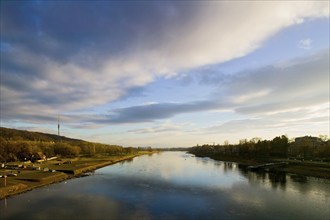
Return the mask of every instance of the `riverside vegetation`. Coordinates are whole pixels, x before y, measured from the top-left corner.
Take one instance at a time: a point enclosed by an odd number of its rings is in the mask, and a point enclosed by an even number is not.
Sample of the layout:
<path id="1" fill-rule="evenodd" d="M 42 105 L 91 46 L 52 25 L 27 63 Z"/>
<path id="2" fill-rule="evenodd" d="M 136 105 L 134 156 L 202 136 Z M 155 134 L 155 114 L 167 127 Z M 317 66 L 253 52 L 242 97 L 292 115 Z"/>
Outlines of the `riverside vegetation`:
<path id="1" fill-rule="evenodd" d="M 109 145 L 96 143 L 49 134 L 11 129 L 0 127 L 0 134 L 0 199 L 52 183 L 62 181 L 66 179 L 82 175 L 87 172 L 121 161 L 134 158 L 133 157 L 154 152 L 150 147 L 146 148 L 141 147 L 137 148 L 130 147 L 126 148 L 116 145 Z"/>
<path id="2" fill-rule="evenodd" d="M 149 147 L 145 148 L 140 147 L 136 148 L 130 147 L 126 148 L 116 145 L 109 145 L 96 143 L 49 134 L 11 129 L 0 127 L 0 177 L 0 198 L 4 198 L 8 196 L 23 192 L 31 189 L 77 176 L 84 175 L 86 172 L 124 160 L 130 159 L 136 156 L 156 152 Z M 316 137 L 301 137 L 290 141 L 286 136 L 282 135 L 271 140 L 262 140 L 259 138 L 254 138 L 249 141 L 245 139 L 241 140 L 239 144 L 235 145 L 230 144 L 226 141 L 223 145 L 207 145 L 197 146 L 187 149 L 191 153 L 197 156 L 204 157 L 208 157 L 218 160 L 236 162 L 244 166 L 254 165 L 273 162 L 286 162 L 285 166 L 269 168 L 269 171 L 276 172 L 288 172 L 300 175 L 326 178 L 330 178 L 330 142 L 326 136 Z"/>
<path id="3" fill-rule="evenodd" d="M 209 157 L 216 160 L 236 162 L 245 167 L 256 165 L 282 162 L 283 166 L 267 168 L 267 171 L 276 172 L 286 172 L 304 176 L 309 176 L 330 179 L 330 141 L 327 136 L 313 137 L 309 136 L 294 138 L 296 139 L 290 141 L 287 136 L 283 135 L 270 140 L 261 140 L 261 138 L 254 138 L 250 140 L 244 139 L 240 140 L 237 145 L 229 144 L 227 140 L 223 145 L 211 145 L 207 144 L 190 148 L 188 152 L 200 157 Z"/>

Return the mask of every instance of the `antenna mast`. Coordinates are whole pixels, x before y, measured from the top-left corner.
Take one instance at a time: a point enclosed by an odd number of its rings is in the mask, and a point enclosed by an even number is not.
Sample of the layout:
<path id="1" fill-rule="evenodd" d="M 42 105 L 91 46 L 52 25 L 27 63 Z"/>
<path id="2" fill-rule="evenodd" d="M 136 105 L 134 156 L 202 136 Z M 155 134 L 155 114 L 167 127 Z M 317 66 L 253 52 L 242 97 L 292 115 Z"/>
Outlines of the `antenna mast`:
<path id="1" fill-rule="evenodd" d="M 58 138 L 60 141 L 60 128 L 59 115 L 58 118 Z"/>

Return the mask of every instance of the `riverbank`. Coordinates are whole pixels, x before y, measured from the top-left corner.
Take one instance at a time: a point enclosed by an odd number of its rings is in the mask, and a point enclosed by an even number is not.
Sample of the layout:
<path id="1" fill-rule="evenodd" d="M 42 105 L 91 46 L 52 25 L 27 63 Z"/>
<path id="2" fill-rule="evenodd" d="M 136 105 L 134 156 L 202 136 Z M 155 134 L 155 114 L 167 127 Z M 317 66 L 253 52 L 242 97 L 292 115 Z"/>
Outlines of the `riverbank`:
<path id="1" fill-rule="evenodd" d="M 330 164 L 325 162 L 321 162 L 303 161 L 284 159 L 262 158 L 245 158 L 228 156 L 209 154 L 193 154 L 197 157 L 208 157 L 220 161 L 233 162 L 238 163 L 241 167 L 245 167 L 259 165 L 268 163 L 279 162 L 285 162 L 286 165 L 277 167 L 273 167 L 262 171 L 273 172 L 283 172 L 295 174 L 300 176 L 313 177 L 319 178 L 330 179 Z"/>
<path id="2" fill-rule="evenodd" d="M 19 164 L 17 164 L 17 168 L 2 168 L 0 171 L 0 175 L 2 176 L 6 175 L 6 178 L 0 178 L 0 199 L 35 189 L 50 184 L 59 182 L 76 177 L 78 177 L 94 170 L 126 160 L 130 160 L 138 156 L 155 153 L 156 152 L 140 151 L 140 152 L 132 154 L 120 156 L 112 156 L 86 157 L 70 159 L 69 158 L 47 161 L 35 165 L 24 165 L 23 168 L 18 168 Z"/>

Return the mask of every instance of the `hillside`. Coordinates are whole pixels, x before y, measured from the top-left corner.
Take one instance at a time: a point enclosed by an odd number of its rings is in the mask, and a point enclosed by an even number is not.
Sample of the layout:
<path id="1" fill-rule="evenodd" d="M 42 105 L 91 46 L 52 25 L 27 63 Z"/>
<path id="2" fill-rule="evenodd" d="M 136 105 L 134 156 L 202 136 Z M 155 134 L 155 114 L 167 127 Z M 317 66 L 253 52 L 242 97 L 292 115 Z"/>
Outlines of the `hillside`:
<path id="1" fill-rule="evenodd" d="M 65 141 L 76 142 L 80 142 L 84 140 L 82 140 L 70 138 L 63 136 L 59 136 L 54 134 L 50 134 L 38 132 L 34 132 L 25 130 L 20 130 L 2 127 L 0 127 L 0 137 L 6 140 L 19 140 L 34 141 L 51 142 L 51 141 L 55 142 L 59 140 Z"/>
<path id="2" fill-rule="evenodd" d="M 38 132 L 34 132 L 0 127 L 0 162 L 11 161 L 15 161 L 34 160 L 46 157 L 60 156 L 67 157 L 75 157 L 79 155 L 88 156 L 93 156 L 97 154 L 108 155 L 122 155 L 137 150 L 133 148 L 123 148 L 122 146 L 101 144 L 99 143 L 95 143 L 77 139 L 70 138 L 63 136 L 58 137 L 57 135 Z"/>

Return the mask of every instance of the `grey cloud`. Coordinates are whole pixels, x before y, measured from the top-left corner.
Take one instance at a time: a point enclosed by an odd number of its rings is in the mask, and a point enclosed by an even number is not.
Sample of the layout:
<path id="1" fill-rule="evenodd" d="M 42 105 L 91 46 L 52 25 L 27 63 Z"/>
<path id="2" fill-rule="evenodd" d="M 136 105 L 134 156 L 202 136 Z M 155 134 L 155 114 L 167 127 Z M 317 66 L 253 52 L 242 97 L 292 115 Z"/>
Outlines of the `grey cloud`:
<path id="1" fill-rule="evenodd" d="M 69 112 L 106 104 L 126 96 L 134 89 L 138 90 L 158 77 L 166 76 L 171 77 L 176 74 L 209 64 L 222 62 L 246 55 L 257 48 L 265 40 L 280 30 L 296 23 L 297 19 L 328 16 L 327 2 L 314 4 L 306 3 L 251 3 L 245 4 L 217 2 L 157 2 L 116 2 L 99 1 L 93 2 L 85 1 L 77 3 L 73 1 L 3 1 L 1 5 L 1 45 L 8 45 L 1 49 L 1 118 L 8 120 L 30 117 L 29 112 L 37 112 L 42 115 L 55 115 L 60 111 Z M 210 101 L 179 104 L 167 103 L 148 106 L 134 106 L 129 108 L 113 110 L 109 116 L 100 117 L 99 121 L 104 121 L 112 123 L 149 121 L 171 117 L 177 114 L 217 109 L 225 103 L 229 108 L 238 104 L 215 99 Z M 228 100 L 233 96 L 255 91 L 253 82 L 248 81 L 246 87 L 252 90 L 245 90 L 231 81 L 226 82 Z M 205 84 L 216 80 L 216 75 L 211 73 L 201 80 Z M 288 17 L 278 16 L 282 11 L 291 13 Z M 237 80 L 244 80 L 244 77 L 238 76 Z M 242 102 L 240 108 L 248 106 Z M 251 77 L 259 75 L 250 73 Z M 284 88 L 271 87 L 279 90 Z"/>
<path id="2" fill-rule="evenodd" d="M 238 73 L 231 77 L 227 77 L 227 83 L 221 86 L 221 92 L 226 92 L 213 99 L 197 102 L 179 104 L 175 103 L 162 103 L 124 108 L 111 111 L 109 122 L 116 123 L 130 123 L 145 122 L 173 117 L 178 114 L 196 112 L 215 110 L 231 109 L 240 114 L 246 115 L 250 114 L 261 115 L 278 111 L 286 111 L 294 109 L 320 105 L 329 102 L 329 53 L 323 51 L 312 56 L 298 59 L 290 62 L 285 66 L 269 66 L 247 72 Z M 266 89 L 266 92 L 259 92 Z M 220 73 L 219 77 L 223 77 Z"/>
<path id="3" fill-rule="evenodd" d="M 303 108 L 307 106 L 320 105 L 326 103 L 329 99 L 329 95 L 327 94 L 314 94 L 308 97 L 306 96 L 300 97 L 295 97 L 294 94 L 288 94 L 288 98 L 281 100 L 283 101 L 279 101 L 273 102 L 275 101 L 269 100 L 267 103 L 257 103 L 257 105 L 254 101 L 253 104 L 246 103 L 240 107 L 236 107 L 235 110 L 237 113 L 244 114 L 261 114 L 274 112 L 278 111 L 282 111 L 289 110 L 295 108 Z M 271 96 L 268 98 L 270 99 L 274 97 L 275 100 L 278 97 Z"/>
<path id="4" fill-rule="evenodd" d="M 167 36 L 166 29 L 170 26 L 174 25 L 179 26 L 189 20 L 189 17 L 194 15 L 197 9 L 196 5 L 183 3 L 167 2 L 109 2 L 105 1 L 91 2 L 85 1 L 77 3 L 73 2 L 31 1 L 22 3 L 13 1 L 2 3 L 2 14 L 1 25 L 4 31 L 1 39 L 15 46 L 17 45 L 31 51 L 36 54 L 42 54 L 61 62 L 65 62 L 72 61 L 72 57 L 81 52 L 90 54 L 93 58 L 93 62 L 96 62 L 107 54 L 113 56 L 137 49 L 144 44 L 146 38 L 149 39 L 149 44 L 158 44 L 159 40 Z"/>
<path id="5" fill-rule="evenodd" d="M 195 15 L 196 6 L 185 3 L 165 2 L 93 2 L 45 2 L 36 1 L 22 2 L 1 2 L 1 84 L 2 90 L 1 103 L 11 109 L 21 109 L 22 105 L 30 105 L 32 110 L 36 105 L 40 108 L 46 108 L 50 111 L 56 107 L 62 111 L 85 108 L 90 106 L 102 104 L 134 94 L 142 94 L 144 85 L 152 80 L 153 73 L 150 74 L 140 68 L 131 70 L 130 67 L 135 65 L 135 59 L 125 58 L 130 54 L 148 50 L 161 42 L 165 42 L 168 36 L 174 34 L 167 31 L 169 27 L 182 25 Z M 7 113 L 3 110 L 2 117 L 6 118 Z M 41 88 L 37 87 L 40 83 L 46 84 Z M 8 95 L 15 93 L 15 97 Z"/>
<path id="6" fill-rule="evenodd" d="M 218 108 L 221 106 L 220 104 L 208 101 L 199 101 L 201 102 L 181 103 L 161 103 L 145 105 L 128 107 L 128 108 L 115 109 L 109 114 L 109 118 L 108 123 L 131 123 L 148 122 L 160 119 L 164 119 L 172 117 L 178 114 L 185 113 L 189 113 L 202 111 L 206 111 L 212 109 Z"/>
<path id="7" fill-rule="evenodd" d="M 256 48 L 259 43 L 270 34 L 277 31 L 281 28 L 291 25 L 299 18 L 325 16 L 323 9 L 326 3 L 314 4 L 275 3 L 261 4 L 228 4 L 220 2 L 149 2 L 138 2 L 100 1 L 94 2 L 84 1 L 79 3 L 72 1 L 31 1 L 25 2 L 7 1 L 2 3 L 1 24 L 2 29 L 1 36 L 2 40 L 15 48 L 24 49 L 37 56 L 45 56 L 61 64 L 73 62 L 81 66 L 96 68 L 108 60 L 117 57 L 124 58 L 129 55 L 140 57 L 155 57 L 146 59 L 151 62 L 159 58 L 152 68 L 156 71 L 176 71 L 183 68 L 188 68 L 225 61 L 246 54 Z M 272 10 L 264 19 L 273 20 L 273 17 L 278 17 L 277 12 L 295 8 L 292 12 L 292 17 L 276 19 L 277 23 L 264 25 L 260 20 L 260 25 L 253 25 L 258 28 L 251 29 L 251 35 L 239 40 L 243 45 L 233 45 L 234 39 L 228 26 L 234 25 L 239 33 L 247 31 L 242 21 L 247 25 L 251 22 L 255 23 L 254 16 L 264 15 L 263 11 Z M 228 11 L 235 12 L 234 17 Z M 309 12 L 304 12 L 307 7 Z"/>
<path id="8" fill-rule="evenodd" d="M 229 100 L 227 103 L 231 103 L 230 108 L 234 108 L 236 112 L 244 114 L 265 113 L 275 111 L 314 105 L 321 104 L 329 101 L 329 50 L 323 50 L 306 57 L 302 57 L 271 65 L 255 69 L 248 70 L 231 75 L 227 75 L 223 73 L 215 67 L 208 68 L 201 68 L 196 72 L 187 76 L 190 82 L 194 82 L 200 85 L 212 86 L 216 90 L 214 99 L 216 102 L 219 98 Z"/>
<path id="9" fill-rule="evenodd" d="M 322 51 L 311 56 L 302 58 L 292 61 L 285 65 L 270 66 L 256 71 L 252 71 L 236 78 L 237 80 L 230 84 L 228 93 L 232 95 L 233 99 L 238 98 L 243 96 L 243 100 L 237 102 L 238 106 L 235 110 L 240 113 L 258 113 L 282 110 L 293 108 L 300 108 L 306 106 L 310 106 L 329 102 L 329 51 Z M 263 95 L 254 97 L 252 96 L 263 90 L 267 92 Z M 249 94 L 251 94 L 251 98 L 248 98 Z M 244 96 L 248 97 L 244 101 Z"/>
<path id="10" fill-rule="evenodd" d="M 299 59 L 289 62 L 285 65 L 277 65 L 239 73 L 231 77 L 227 77 L 227 83 L 221 86 L 221 91 L 225 93 L 211 99 L 193 102 L 181 103 L 157 103 L 110 110 L 109 114 L 105 115 L 67 115 L 66 120 L 73 123 L 77 121 L 88 124 L 108 124 L 131 123 L 150 122 L 158 120 L 170 118 L 178 114 L 191 113 L 214 110 L 232 110 L 242 115 L 252 115 L 260 116 L 279 111 L 292 111 L 292 109 L 303 109 L 308 107 L 321 105 L 329 102 L 328 67 L 329 63 L 328 59 L 329 53 L 321 52 L 312 56 Z M 66 102 L 72 99 L 81 99 L 84 94 L 82 90 L 82 93 L 66 97 L 61 97 L 65 100 L 47 100 L 42 100 L 42 102 L 55 106 L 52 102 L 57 103 Z M 2 109 L 2 115 L 13 118 L 15 114 L 20 115 L 18 107 L 14 111 L 10 105 L 5 105 Z M 24 103 L 28 106 L 37 101 L 25 99 Z M 26 113 L 20 118 L 25 120 L 33 117 Z M 57 115 L 53 112 L 39 112 L 39 114 L 47 116 L 50 114 Z M 37 112 L 33 106 L 28 111 L 26 112 Z M 42 118 L 35 116 L 39 120 L 47 120 L 47 117 Z M 266 88 L 269 89 L 264 93 L 259 93 Z M 36 100 L 44 96 L 39 97 L 35 92 Z M 143 92 L 143 88 L 137 90 Z"/>
<path id="11" fill-rule="evenodd" d="M 37 112 L 37 109 L 35 113 L 29 113 L 21 114 L 22 109 L 23 110 L 24 112 L 24 108 L 21 108 L 21 109 L 17 109 L 13 110 L 12 111 L 5 114 L 1 114 L 1 119 L 3 123 L 11 125 L 13 122 L 22 121 L 35 124 L 53 123 L 56 124 L 57 122 L 57 116 L 55 113 L 51 114 L 49 114 L 41 112 Z M 14 118 L 14 120 L 10 120 L 12 118 Z M 9 121 L 8 119 L 5 118 L 9 118 Z"/>

